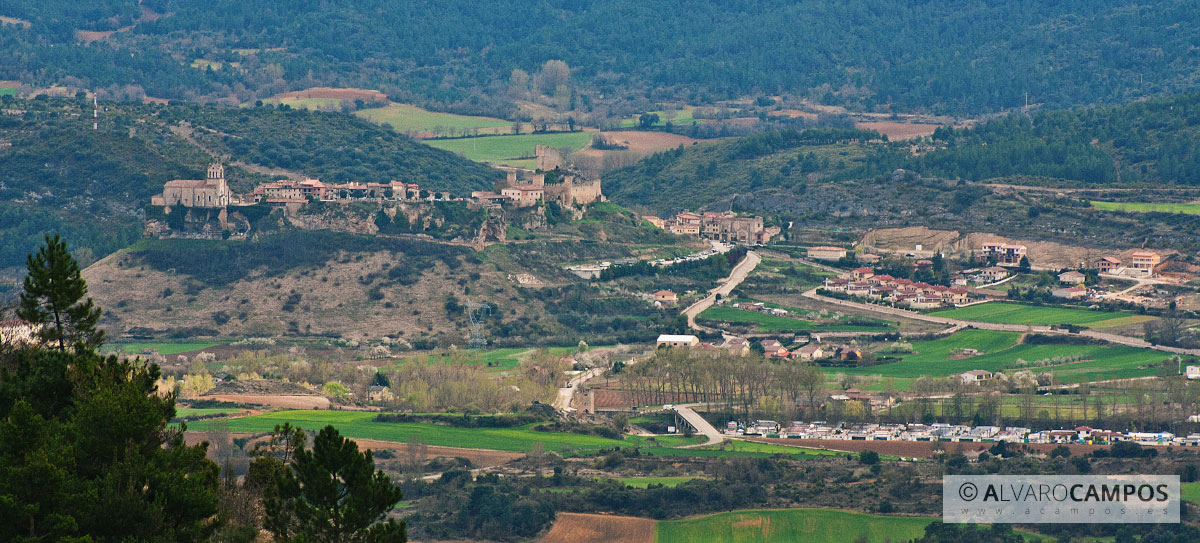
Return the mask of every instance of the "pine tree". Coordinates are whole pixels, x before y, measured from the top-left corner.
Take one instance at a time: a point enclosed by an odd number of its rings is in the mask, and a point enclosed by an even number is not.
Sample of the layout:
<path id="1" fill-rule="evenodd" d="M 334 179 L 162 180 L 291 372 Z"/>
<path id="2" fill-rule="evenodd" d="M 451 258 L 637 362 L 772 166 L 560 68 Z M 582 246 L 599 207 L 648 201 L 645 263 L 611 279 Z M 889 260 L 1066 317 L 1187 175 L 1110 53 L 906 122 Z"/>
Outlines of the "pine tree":
<path id="1" fill-rule="evenodd" d="M 36 253 L 28 256 L 26 265 L 28 272 L 23 285 L 18 312 L 20 318 L 34 325 L 42 325 L 38 335 L 45 345 L 57 344 L 59 351 L 65 351 L 68 345 L 87 350 L 95 349 L 104 341 L 104 333 L 96 327 L 102 311 L 89 298 L 85 298 L 88 288 L 81 276 L 79 265 L 67 250 L 66 242 L 55 234 L 45 236 L 45 245 Z"/>
<path id="2" fill-rule="evenodd" d="M 403 543 L 407 541 L 404 524 L 390 519 L 383 521 L 387 514 L 402 497 L 400 489 L 382 471 L 375 471 L 371 452 L 360 452 L 355 442 L 343 437 L 331 424 L 321 430 L 315 438 L 311 452 L 300 446 L 289 469 L 282 471 L 264 501 L 265 513 L 264 527 L 275 535 L 277 541 L 320 541 L 334 543 Z"/>

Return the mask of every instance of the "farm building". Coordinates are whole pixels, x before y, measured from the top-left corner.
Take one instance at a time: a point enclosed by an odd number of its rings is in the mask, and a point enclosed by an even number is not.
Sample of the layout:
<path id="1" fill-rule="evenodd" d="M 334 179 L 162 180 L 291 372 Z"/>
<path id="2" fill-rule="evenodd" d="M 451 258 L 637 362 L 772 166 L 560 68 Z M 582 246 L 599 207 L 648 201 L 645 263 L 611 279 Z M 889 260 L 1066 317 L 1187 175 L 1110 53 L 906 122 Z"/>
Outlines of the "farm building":
<path id="1" fill-rule="evenodd" d="M 973 370 L 957 374 L 964 384 L 979 384 L 986 381 L 992 377 L 992 373 L 985 370 Z"/>
<path id="2" fill-rule="evenodd" d="M 699 345 L 699 338 L 693 335 L 679 335 L 663 334 L 658 337 L 657 342 L 657 347 L 676 347 L 691 348 Z"/>
<path id="3" fill-rule="evenodd" d="M 807 256 L 810 258 L 820 260 L 838 260 L 845 257 L 847 253 L 846 249 L 837 247 L 827 246 L 819 246 L 815 247 L 810 247 L 807 251 Z"/>
<path id="4" fill-rule="evenodd" d="M 1064 285 L 1078 285 L 1084 283 L 1087 277 L 1082 273 L 1077 271 L 1071 270 L 1058 275 L 1059 282 Z"/>

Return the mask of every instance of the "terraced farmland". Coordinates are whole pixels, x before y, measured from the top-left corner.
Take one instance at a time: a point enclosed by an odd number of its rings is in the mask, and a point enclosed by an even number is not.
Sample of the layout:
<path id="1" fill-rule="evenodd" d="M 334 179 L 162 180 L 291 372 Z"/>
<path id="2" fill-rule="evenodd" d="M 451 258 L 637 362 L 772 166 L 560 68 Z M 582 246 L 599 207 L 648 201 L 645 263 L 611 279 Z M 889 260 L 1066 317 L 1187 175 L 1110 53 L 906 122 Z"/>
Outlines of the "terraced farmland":
<path id="1" fill-rule="evenodd" d="M 586 147 L 592 139 L 593 132 L 569 132 L 559 133 L 532 134 L 427 140 L 422 143 L 462 155 L 470 160 L 495 164 L 528 165 L 534 155 L 536 144 L 550 145 L 557 148 L 566 147 L 576 150 Z"/>
<path id="2" fill-rule="evenodd" d="M 386 123 L 396 130 L 404 132 L 438 132 L 457 131 L 466 132 L 478 130 L 479 133 L 492 134 L 511 132 L 512 123 L 503 119 L 489 117 L 462 115 L 429 111 L 413 105 L 393 103 L 383 107 L 358 110 L 355 115 L 380 124 Z"/>

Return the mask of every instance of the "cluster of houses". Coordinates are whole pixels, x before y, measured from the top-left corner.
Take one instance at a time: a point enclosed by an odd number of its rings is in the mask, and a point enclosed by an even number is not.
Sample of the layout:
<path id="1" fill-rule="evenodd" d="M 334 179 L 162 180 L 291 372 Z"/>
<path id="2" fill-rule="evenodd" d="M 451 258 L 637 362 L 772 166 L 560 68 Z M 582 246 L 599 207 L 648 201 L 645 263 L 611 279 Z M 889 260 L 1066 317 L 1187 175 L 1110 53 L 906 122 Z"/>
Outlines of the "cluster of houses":
<path id="1" fill-rule="evenodd" d="M 876 275 L 872 269 L 863 267 L 837 278 L 827 278 L 824 283 L 824 290 L 831 292 L 843 293 L 849 296 L 883 301 L 914 309 L 925 309 L 964 304 L 969 301 L 969 292 L 964 288 L 929 284 L 883 274 Z"/>
<path id="2" fill-rule="evenodd" d="M 1121 441 L 1127 441 L 1147 445 L 1200 446 L 1200 434 L 1177 436 L 1168 432 L 1114 432 L 1082 426 L 1072 429 L 1048 430 L 1035 432 L 1023 427 L 973 426 L 942 424 L 834 424 L 794 421 L 786 425 L 767 420 L 760 420 L 744 426 L 734 422 L 727 423 L 725 434 L 753 435 L 795 439 L 813 439 L 867 441 L 968 442 L 992 442 L 1066 444 L 1109 444 Z"/>
<path id="3" fill-rule="evenodd" d="M 604 200 L 599 179 L 585 179 L 577 175 L 558 171 L 549 172 L 528 170 L 515 168 L 507 168 L 507 177 L 498 191 L 476 191 L 471 194 L 472 199 L 481 203 L 497 205 L 509 205 L 515 207 L 527 207 L 549 202 L 557 202 L 562 207 L 587 205 Z"/>
<path id="4" fill-rule="evenodd" d="M 764 245 L 781 232 L 780 226 L 764 227 L 762 216 L 744 217 L 728 212 L 707 212 L 700 214 L 682 212 L 666 220 L 655 216 L 642 217 L 658 228 L 667 230 L 675 234 L 701 237 L 728 243 L 738 243 L 746 245 Z"/>
<path id="5" fill-rule="evenodd" d="M 813 361 L 831 359 L 852 362 L 862 359 L 864 352 L 861 348 L 845 345 L 826 345 L 813 341 L 798 348 L 790 349 L 776 339 L 766 339 L 759 342 L 763 349 L 765 358 Z M 733 336 L 726 336 L 724 342 L 720 344 L 702 342 L 695 335 L 677 335 L 665 334 L 658 337 L 656 347 L 683 348 L 702 351 L 713 351 L 724 350 L 737 356 L 747 355 L 750 351 L 750 344 L 747 339 Z"/>

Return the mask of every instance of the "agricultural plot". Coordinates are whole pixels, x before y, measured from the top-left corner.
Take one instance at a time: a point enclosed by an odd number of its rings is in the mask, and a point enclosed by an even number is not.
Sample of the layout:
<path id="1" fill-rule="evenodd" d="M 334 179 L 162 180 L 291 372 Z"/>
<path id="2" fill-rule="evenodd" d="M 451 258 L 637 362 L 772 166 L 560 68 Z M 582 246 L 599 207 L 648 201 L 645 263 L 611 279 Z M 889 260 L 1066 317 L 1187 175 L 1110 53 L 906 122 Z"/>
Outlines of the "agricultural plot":
<path id="1" fill-rule="evenodd" d="M 0 96 L 15 96 L 19 87 L 0 87 Z"/>
<path id="2" fill-rule="evenodd" d="M 829 323 L 822 323 L 790 317 L 778 316 L 732 308 L 727 306 L 709 308 L 698 316 L 702 319 L 731 323 L 757 325 L 756 332 L 807 331 L 878 331 L 882 333 L 894 329 L 894 322 L 880 320 L 876 321 L 887 326 L 871 326 L 855 324 Z M 786 308 L 794 314 L 808 315 L 807 311 L 791 308 Z M 773 304 L 768 304 L 768 307 L 780 307 Z"/>
<path id="3" fill-rule="evenodd" d="M 652 485 L 659 485 L 670 488 L 675 487 L 684 482 L 695 479 L 695 477 L 687 476 L 669 476 L 665 477 L 632 477 L 614 478 L 613 480 L 620 482 L 623 485 L 638 488 L 647 488 Z"/>
<path id="4" fill-rule="evenodd" d="M 1157 373 L 1156 366 L 1166 358 L 1165 354 L 1148 349 L 1120 346 L 1096 345 L 1046 345 L 1018 344 L 1020 333 L 982 330 L 966 330 L 945 338 L 912 343 L 914 353 L 891 355 L 901 357 L 902 361 L 861 368 L 829 368 L 826 372 L 899 378 L 942 377 L 975 369 L 1009 372 L 1027 370 L 1037 373 L 1052 371 L 1058 381 L 1065 383 L 1075 383 L 1149 376 Z M 964 348 L 978 349 L 983 354 L 964 358 L 954 356 Z"/>
<path id="5" fill-rule="evenodd" d="M 1139 316 L 1129 312 L 1104 312 L 1070 308 L 1035 306 L 1002 302 L 990 302 L 971 306 L 932 312 L 934 316 L 970 321 L 1009 324 L 1047 325 L 1064 324 L 1072 324 L 1093 327 L 1105 327 L 1105 321 L 1117 319 L 1126 319 Z"/>
<path id="6" fill-rule="evenodd" d="M 412 105 L 392 103 L 384 107 L 364 109 L 355 112 L 355 115 L 379 124 L 386 123 L 396 130 L 403 132 L 429 132 L 432 137 L 467 134 L 475 132 L 485 134 L 511 133 L 512 122 L 497 118 L 462 115 L 429 111 Z"/>
<path id="7" fill-rule="evenodd" d="M 225 414 L 242 412 L 244 410 L 237 408 L 192 408 L 176 407 L 176 418 L 183 418 L 199 416 Z"/>
<path id="8" fill-rule="evenodd" d="M 873 515 L 837 510 L 800 508 L 777 510 L 744 510 L 679 520 L 658 522 L 656 529 L 655 543 L 765 543 L 803 541 L 807 543 L 841 543 L 865 536 L 869 543 L 882 543 L 886 541 L 905 541 L 921 537 L 926 526 L 935 519 L 931 518 Z"/>
<path id="9" fill-rule="evenodd" d="M 1191 483 L 1181 483 L 1181 496 L 1184 501 L 1194 504 L 1200 504 L 1200 482 L 1193 482 Z"/>
<path id="10" fill-rule="evenodd" d="M 108 346 L 119 352 L 129 354 L 142 354 L 150 351 L 154 351 L 161 355 L 171 355 L 194 351 L 214 347 L 223 343 L 211 342 L 209 343 L 134 343 L 112 344 Z"/>
<path id="11" fill-rule="evenodd" d="M 470 357 L 465 360 L 465 364 L 485 366 L 497 370 L 510 370 L 518 367 L 521 359 L 534 353 L 537 349 L 519 348 L 501 348 L 487 351 L 481 354 L 471 353 Z M 419 360 L 431 360 L 435 362 L 448 362 L 451 358 L 446 353 L 440 356 L 420 358 L 407 358 L 379 367 L 382 371 L 393 370 Z M 556 355 L 565 355 L 574 351 L 577 347 L 550 347 L 546 349 L 548 353 Z"/>
<path id="12" fill-rule="evenodd" d="M 567 132 L 565 133 L 552 133 L 478 137 L 454 139 L 427 140 L 423 142 L 431 146 L 459 154 L 470 160 L 489 163 L 513 165 L 523 159 L 530 163 L 538 144 L 549 145 L 557 148 L 568 147 L 574 150 L 582 149 L 589 144 L 593 136 L 593 132 Z"/>
<path id="13" fill-rule="evenodd" d="M 331 424 L 348 437 L 405 443 L 414 437 L 429 445 L 522 452 L 529 451 L 535 443 L 542 443 L 547 451 L 590 450 L 628 446 L 630 442 L 587 435 L 534 431 L 530 425 L 513 428 L 461 428 L 431 424 L 373 422 L 376 413 L 296 410 L 275 412 L 222 421 L 231 432 L 246 433 L 271 432 L 276 425 L 288 422 L 313 432 Z M 189 430 L 205 431 L 213 424 L 207 420 L 189 424 Z"/>
<path id="14" fill-rule="evenodd" d="M 1160 203 L 1138 202 L 1118 202 L 1100 201 L 1092 200 L 1089 204 L 1098 209 L 1108 211 L 1131 212 L 1151 212 L 1185 214 L 1200 214 L 1200 204 L 1192 203 Z"/>

